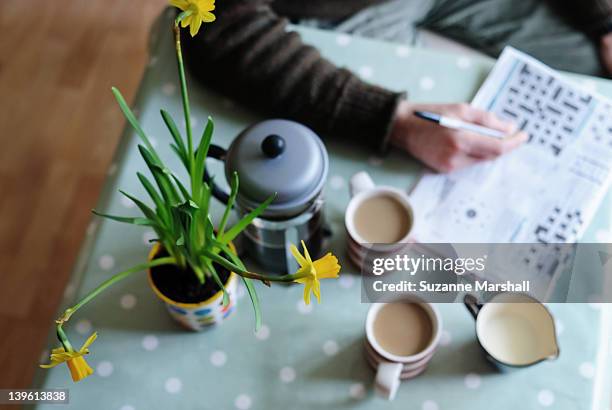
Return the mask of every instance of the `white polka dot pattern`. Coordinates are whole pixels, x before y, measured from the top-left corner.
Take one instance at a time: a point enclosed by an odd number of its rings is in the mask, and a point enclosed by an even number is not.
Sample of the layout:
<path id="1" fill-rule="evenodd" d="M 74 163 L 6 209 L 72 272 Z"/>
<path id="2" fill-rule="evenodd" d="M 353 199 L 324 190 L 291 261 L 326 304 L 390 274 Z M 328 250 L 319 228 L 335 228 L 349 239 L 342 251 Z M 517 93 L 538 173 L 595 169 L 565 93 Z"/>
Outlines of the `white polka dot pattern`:
<path id="1" fill-rule="evenodd" d="M 555 398 L 553 392 L 549 390 L 545 389 L 539 392 L 537 397 L 538 401 L 539 404 L 544 407 L 549 407 L 553 405 L 555 400 Z"/>
<path id="2" fill-rule="evenodd" d="M 427 400 L 425 401 L 424 401 L 421 407 L 422 410 L 439 410 L 439 406 L 438 405 L 435 401 L 431 400 Z"/>
<path id="3" fill-rule="evenodd" d="M 430 77 L 425 76 L 427 77 L 422 77 L 419 82 L 419 84 L 420 88 L 427 91 L 432 90 L 435 86 L 435 81 Z"/>
<path id="4" fill-rule="evenodd" d="M 270 328 L 266 325 L 265 324 L 261 326 L 261 327 L 255 334 L 255 335 L 258 340 L 263 340 L 261 341 L 268 339 L 270 335 Z"/>
<path id="5" fill-rule="evenodd" d="M 339 348 L 337 343 L 333 340 L 329 340 L 324 343 L 322 348 L 324 353 L 328 356 L 332 356 L 336 354 L 338 352 Z"/>
<path id="6" fill-rule="evenodd" d="M 245 394 L 241 394 L 235 399 L 234 404 L 237 410 L 249 410 L 252 404 L 252 400 L 251 397 Z"/>
<path id="7" fill-rule="evenodd" d="M 145 335 L 142 341 L 142 346 L 145 350 L 149 351 L 153 351 L 154 350 L 158 347 L 159 343 L 159 339 L 154 335 Z"/>
<path id="8" fill-rule="evenodd" d="M 359 400 L 360 399 L 364 398 L 366 393 L 365 386 L 361 383 L 353 383 L 349 388 L 349 394 L 351 398 Z"/>
<path id="9" fill-rule="evenodd" d="M 98 262 L 99 266 L 104 270 L 109 270 L 113 268 L 115 264 L 115 260 L 113 256 L 108 254 L 106 255 L 101 256 Z"/>
<path id="10" fill-rule="evenodd" d="M 225 352 L 218 350 L 212 353 L 210 357 L 211 364 L 216 367 L 221 367 L 226 364 L 227 358 Z"/>
<path id="11" fill-rule="evenodd" d="M 101 377 L 108 377 L 113 373 L 114 369 L 114 367 L 111 362 L 107 361 L 102 361 L 97 365 L 96 370 L 97 374 Z"/>
<path id="12" fill-rule="evenodd" d="M 351 36 L 346 34 L 339 34 L 336 38 L 336 43 L 341 46 L 346 46 L 350 44 L 352 39 L 351 40 Z"/>
<path id="13" fill-rule="evenodd" d="M 136 306 L 137 301 L 136 297 L 132 294 L 125 294 L 121 296 L 120 300 L 120 304 L 123 309 L 128 310 L 132 309 Z"/>
<path id="14" fill-rule="evenodd" d="M 179 393 L 182 389 L 182 383 L 180 379 L 176 377 L 172 377 L 167 379 L 164 386 L 166 391 L 171 394 L 175 394 Z"/>
<path id="15" fill-rule="evenodd" d="M 279 377 L 282 382 L 286 383 L 290 383 L 294 381 L 296 377 L 296 373 L 294 369 L 291 367 L 284 367 L 280 370 L 279 375 Z"/>

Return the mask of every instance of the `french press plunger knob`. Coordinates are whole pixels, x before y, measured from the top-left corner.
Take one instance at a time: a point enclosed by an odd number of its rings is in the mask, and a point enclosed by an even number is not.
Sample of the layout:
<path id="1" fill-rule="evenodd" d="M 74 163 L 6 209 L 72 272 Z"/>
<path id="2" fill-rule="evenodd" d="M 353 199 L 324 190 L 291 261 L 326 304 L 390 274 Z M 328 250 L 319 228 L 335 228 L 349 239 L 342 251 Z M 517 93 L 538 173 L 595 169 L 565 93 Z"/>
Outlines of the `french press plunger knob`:
<path id="1" fill-rule="evenodd" d="M 285 148 L 285 140 L 280 136 L 275 134 L 271 134 L 264 138 L 261 144 L 261 148 L 263 153 L 269 158 L 276 158 L 284 152 Z"/>

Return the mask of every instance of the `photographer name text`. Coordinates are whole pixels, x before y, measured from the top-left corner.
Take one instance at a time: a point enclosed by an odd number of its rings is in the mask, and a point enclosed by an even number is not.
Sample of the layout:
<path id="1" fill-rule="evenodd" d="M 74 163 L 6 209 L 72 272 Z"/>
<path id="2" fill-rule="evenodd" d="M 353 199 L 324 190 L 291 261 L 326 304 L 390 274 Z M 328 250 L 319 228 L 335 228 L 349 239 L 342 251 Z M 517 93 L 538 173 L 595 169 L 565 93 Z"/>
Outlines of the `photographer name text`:
<path id="1" fill-rule="evenodd" d="M 502 282 L 492 282 L 485 280 L 477 280 L 473 283 L 433 283 L 423 280 L 418 282 L 402 281 L 391 283 L 387 283 L 382 280 L 377 280 L 372 283 L 373 290 L 377 292 L 439 292 L 443 293 L 452 292 L 522 292 L 526 293 L 530 291 L 530 282 L 526 280 L 515 283 L 510 281 Z"/>

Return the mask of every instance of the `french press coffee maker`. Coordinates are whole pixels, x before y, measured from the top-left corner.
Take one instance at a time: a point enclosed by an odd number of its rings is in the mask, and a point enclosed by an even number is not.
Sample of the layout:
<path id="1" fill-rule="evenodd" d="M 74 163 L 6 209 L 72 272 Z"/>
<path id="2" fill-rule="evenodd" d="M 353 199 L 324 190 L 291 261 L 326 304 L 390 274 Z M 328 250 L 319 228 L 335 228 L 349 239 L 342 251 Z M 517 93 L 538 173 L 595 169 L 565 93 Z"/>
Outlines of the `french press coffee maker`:
<path id="1" fill-rule="evenodd" d="M 256 218 L 243 232 L 243 244 L 245 251 L 267 271 L 278 273 L 292 273 L 299 267 L 290 252 L 290 245 L 294 244 L 299 247 L 300 241 L 304 241 L 313 256 L 321 254 L 323 240 L 328 230 L 325 223 L 322 192 L 328 172 L 329 162 L 326 149 L 320 138 L 310 129 L 303 125 L 289 120 L 274 119 L 264 121 L 248 127 L 235 138 L 227 150 L 213 144 L 209 148 L 208 156 L 224 162 L 225 178 L 229 181 L 233 172 L 237 172 L 240 179 L 240 187 L 234 207 L 240 216 L 245 215 L 276 192 L 276 197 L 260 217 Z M 220 202 L 227 203 L 230 195 L 211 182 L 212 193 Z"/>

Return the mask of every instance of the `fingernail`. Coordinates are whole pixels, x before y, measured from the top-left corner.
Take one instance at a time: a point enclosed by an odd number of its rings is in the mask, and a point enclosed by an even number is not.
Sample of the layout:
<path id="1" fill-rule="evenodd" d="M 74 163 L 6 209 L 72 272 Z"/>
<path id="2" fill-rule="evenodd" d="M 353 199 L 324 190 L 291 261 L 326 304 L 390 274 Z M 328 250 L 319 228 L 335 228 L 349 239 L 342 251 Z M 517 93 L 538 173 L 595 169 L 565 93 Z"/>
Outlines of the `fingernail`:
<path id="1" fill-rule="evenodd" d="M 513 133 L 506 134 L 508 135 L 504 138 L 506 139 L 511 140 L 517 140 L 521 142 L 527 141 L 525 140 L 527 139 L 525 133 L 521 131 Z"/>
<path id="2" fill-rule="evenodd" d="M 528 137 L 528 134 L 526 132 L 522 131 L 520 131 L 517 135 L 519 136 L 517 137 L 523 141 L 527 141 Z"/>

